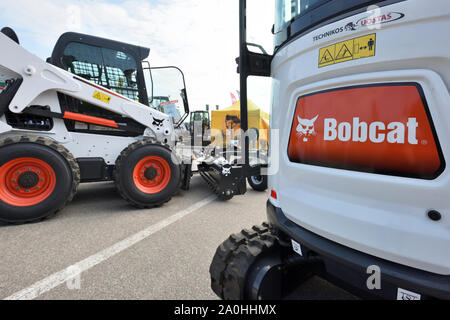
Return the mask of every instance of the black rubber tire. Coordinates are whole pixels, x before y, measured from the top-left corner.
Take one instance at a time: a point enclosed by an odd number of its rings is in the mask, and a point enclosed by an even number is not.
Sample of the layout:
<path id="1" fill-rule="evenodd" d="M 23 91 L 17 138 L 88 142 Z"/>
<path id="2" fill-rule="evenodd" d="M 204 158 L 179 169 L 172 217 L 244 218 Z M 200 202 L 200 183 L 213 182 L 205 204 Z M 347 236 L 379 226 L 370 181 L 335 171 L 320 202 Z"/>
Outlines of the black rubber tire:
<path id="1" fill-rule="evenodd" d="M 268 177 L 264 175 L 259 175 L 261 176 L 256 176 L 250 177 L 247 179 L 249 184 L 252 188 L 254 190 L 259 192 L 263 192 L 267 190 L 268 188 Z"/>
<path id="2" fill-rule="evenodd" d="M 24 207 L 14 206 L 0 200 L 0 222 L 10 224 L 20 224 L 40 221 L 53 216 L 70 202 L 76 193 L 80 180 L 80 170 L 78 164 L 72 154 L 65 148 L 56 142 L 46 138 L 34 136 L 17 136 L 0 140 L 0 167 L 11 160 L 23 157 L 31 157 L 39 159 L 47 163 L 54 170 L 56 177 L 56 185 L 52 193 L 44 200 L 36 205 Z"/>
<path id="3" fill-rule="evenodd" d="M 114 178 L 117 189 L 120 195 L 128 202 L 135 207 L 140 208 L 150 208 L 160 206 L 170 200 L 178 191 L 181 184 L 181 167 L 180 162 L 176 163 L 172 160 L 172 152 L 169 146 L 152 139 L 145 139 L 136 142 L 127 147 L 120 155 L 117 160 L 114 171 Z M 154 194 L 148 194 L 141 191 L 137 188 L 133 180 L 133 171 L 138 162 L 146 156 L 159 156 L 168 162 L 171 170 L 171 177 L 169 183 L 161 192 Z"/>
<path id="4" fill-rule="evenodd" d="M 255 226 L 250 230 L 242 230 L 239 234 L 235 234 L 231 236 L 223 243 L 218 248 L 212 262 L 210 267 L 211 283 L 211 288 L 221 299 L 228 300 L 240 300 L 245 299 L 245 287 L 247 274 L 253 263 L 259 255 L 278 246 L 278 238 L 272 233 L 269 225 L 265 223 L 260 226 Z"/>
<path id="5" fill-rule="evenodd" d="M 191 179 L 193 175 L 192 172 L 191 168 L 191 164 L 186 164 L 188 165 L 182 165 L 182 179 L 180 179 L 180 188 L 181 190 L 188 191 L 190 188 Z"/>

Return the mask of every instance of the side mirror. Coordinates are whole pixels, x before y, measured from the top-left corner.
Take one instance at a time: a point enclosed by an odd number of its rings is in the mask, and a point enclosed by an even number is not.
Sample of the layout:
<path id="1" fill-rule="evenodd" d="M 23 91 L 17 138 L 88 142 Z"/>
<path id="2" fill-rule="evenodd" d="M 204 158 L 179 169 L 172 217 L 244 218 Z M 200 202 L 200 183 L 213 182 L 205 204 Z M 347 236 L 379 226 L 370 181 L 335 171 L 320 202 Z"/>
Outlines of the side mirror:
<path id="1" fill-rule="evenodd" d="M 182 97 L 185 113 L 185 114 L 189 114 L 190 110 L 188 101 L 187 97 L 186 90 L 185 88 L 181 90 L 180 95 Z"/>

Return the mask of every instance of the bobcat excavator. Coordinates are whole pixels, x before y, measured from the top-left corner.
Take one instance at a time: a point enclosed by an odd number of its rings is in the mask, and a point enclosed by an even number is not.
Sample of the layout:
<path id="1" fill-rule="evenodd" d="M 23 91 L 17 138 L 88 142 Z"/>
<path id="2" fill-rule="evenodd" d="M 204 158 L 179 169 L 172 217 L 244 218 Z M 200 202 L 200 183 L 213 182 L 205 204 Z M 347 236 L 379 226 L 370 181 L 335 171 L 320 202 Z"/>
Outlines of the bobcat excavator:
<path id="1" fill-rule="evenodd" d="M 247 80 L 249 76 L 273 77 L 271 131 L 278 131 L 280 139 L 271 138 L 269 163 L 277 165 L 269 177 L 268 222 L 233 235 L 218 247 L 210 268 L 212 289 L 220 298 L 258 300 L 287 298 L 311 276 L 319 276 L 361 297 L 405 300 L 450 299 L 450 174 L 447 164 L 450 154 L 449 114 L 450 62 L 450 42 L 445 40 L 450 29 L 450 3 L 446 0 L 425 1 L 417 0 L 275 0 L 275 20 L 273 29 L 275 48 L 273 56 L 248 50 L 251 44 L 247 42 L 247 0 L 240 0 L 240 51 L 239 68 L 241 79 L 241 114 L 246 115 Z M 245 128 L 246 122 L 244 115 L 241 120 Z"/>
<path id="2" fill-rule="evenodd" d="M 38 221 L 54 215 L 74 197 L 80 182 L 114 181 L 120 194 L 126 201 L 139 208 L 148 208 L 161 205 L 170 200 L 179 188 L 188 189 L 192 171 L 193 151 L 182 133 L 190 133 L 181 125 L 190 114 L 183 72 L 176 67 L 152 68 L 147 60 L 150 50 L 146 48 L 78 33 L 65 33 L 58 40 L 51 56 L 47 61 L 43 61 L 20 46 L 16 33 L 11 28 L 3 28 L 0 35 L 0 222 L 17 224 Z M 204 157 L 202 145 L 195 156 L 209 161 L 200 161 L 205 176 L 210 178 L 208 182 L 220 198 L 229 199 L 235 195 L 245 193 L 245 179 L 220 155 Z M 175 119 L 174 115 L 153 107 L 153 96 L 157 100 L 161 97 L 170 97 L 173 109 L 184 110 L 184 115 Z M 208 171 L 214 171 L 214 177 Z"/>

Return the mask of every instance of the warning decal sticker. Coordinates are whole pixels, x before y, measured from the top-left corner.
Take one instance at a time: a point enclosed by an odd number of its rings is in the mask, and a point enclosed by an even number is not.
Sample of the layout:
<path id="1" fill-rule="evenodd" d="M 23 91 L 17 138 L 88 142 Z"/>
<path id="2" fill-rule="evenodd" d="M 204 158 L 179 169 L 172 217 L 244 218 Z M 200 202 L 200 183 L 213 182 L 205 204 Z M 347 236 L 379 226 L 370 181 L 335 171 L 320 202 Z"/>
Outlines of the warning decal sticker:
<path id="1" fill-rule="evenodd" d="M 367 35 L 338 43 L 320 49 L 319 54 L 319 68 L 339 63 L 348 61 L 353 60 L 375 56 L 376 48 L 376 34 Z"/>
<path id="2" fill-rule="evenodd" d="M 98 91 L 95 91 L 93 97 L 94 98 L 108 104 L 110 103 L 111 97 L 105 94 Z"/>

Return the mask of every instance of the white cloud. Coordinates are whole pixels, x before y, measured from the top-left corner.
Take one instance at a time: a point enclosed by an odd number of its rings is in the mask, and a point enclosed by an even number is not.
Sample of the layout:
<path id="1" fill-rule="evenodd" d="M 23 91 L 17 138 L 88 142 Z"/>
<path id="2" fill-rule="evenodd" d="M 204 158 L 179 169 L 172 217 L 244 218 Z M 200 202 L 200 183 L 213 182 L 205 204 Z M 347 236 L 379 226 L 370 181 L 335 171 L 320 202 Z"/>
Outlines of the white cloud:
<path id="1" fill-rule="evenodd" d="M 75 31 L 135 44 L 152 48 L 149 59 L 152 65 L 177 65 L 185 72 L 191 109 L 203 109 L 205 104 L 227 106 L 231 103 L 230 92 L 239 89 L 239 78 L 236 72 L 235 58 L 239 55 L 238 0 L 175 0 L 156 2 L 132 0 L 127 0 L 120 3 L 103 0 L 85 0 L 71 1 L 49 0 L 17 0 L 0 3 L 0 19 L 16 29 L 24 46 L 43 58 L 49 56 L 58 37 L 64 32 Z M 266 13 L 270 18 L 257 19 L 258 27 L 250 29 L 259 36 L 248 39 L 255 41 L 266 38 L 265 47 L 271 46 L 270 28 L 273 20 L 271 16 L 273 1 L 252 0 L 259 5 L 254 8 L 262 17 Z M 257 85 L 248 96 L 267 110 L 269 105 L 268 89 L 267 85 Z"/>

